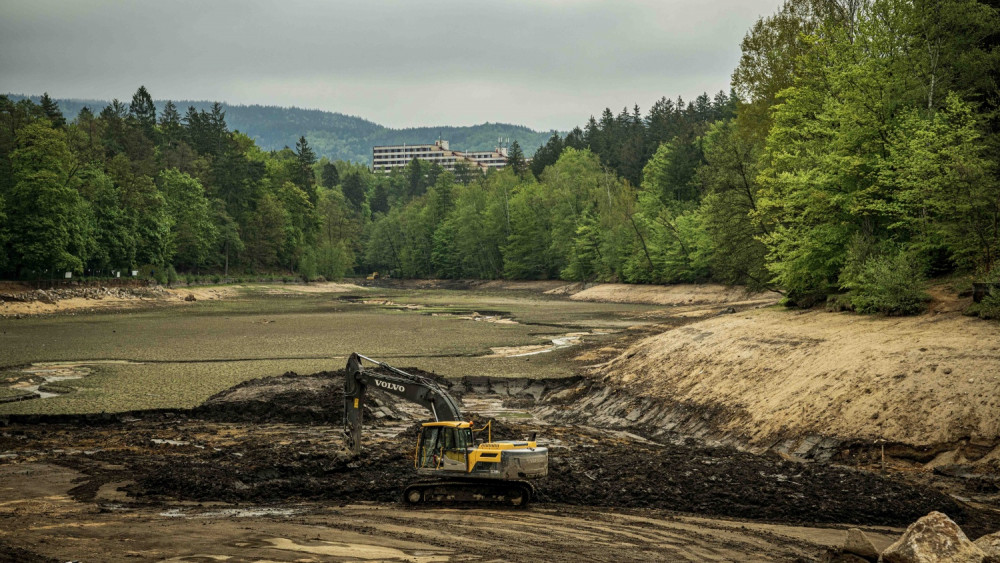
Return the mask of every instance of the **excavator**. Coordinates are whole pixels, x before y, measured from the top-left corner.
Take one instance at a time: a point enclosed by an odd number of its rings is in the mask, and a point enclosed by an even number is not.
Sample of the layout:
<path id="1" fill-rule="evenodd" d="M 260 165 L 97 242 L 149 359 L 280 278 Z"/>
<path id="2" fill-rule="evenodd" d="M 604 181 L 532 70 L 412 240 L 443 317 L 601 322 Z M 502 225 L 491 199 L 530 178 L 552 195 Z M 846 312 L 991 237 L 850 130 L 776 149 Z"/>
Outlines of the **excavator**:
<path id="1" fill-rule="evenodd" d="M 401 498 L 407 504 L 483 502 L 525 507 L 535 496 L 535 488 L 528 480 L 546 476 L 548 471 L 548 449 L 537 445 L 534 434 L 529 440 L 513 441 L 492 441 L 491 421 L 478 429 L 473 428 L 473 423 L 464 419 L 456 400 L 437 382 L 429 378 L 411 374 L 384 363 L 353 352 L 348 359 L 344 389 L 345 408 L 344 422 L 348 448 L 354 456 L 361 453 L 362 416 L 367 388 L 373 387 L 424 407 L 432 414 L 433 421 L 423 423 L 417 441 L 413 458 L 416 473 L 422 478 L 405 486 Z M 380 371 L 364 369 L 362 360 L 380 367 Z M 480 438 L 485 431 L 487 440 Z"/>

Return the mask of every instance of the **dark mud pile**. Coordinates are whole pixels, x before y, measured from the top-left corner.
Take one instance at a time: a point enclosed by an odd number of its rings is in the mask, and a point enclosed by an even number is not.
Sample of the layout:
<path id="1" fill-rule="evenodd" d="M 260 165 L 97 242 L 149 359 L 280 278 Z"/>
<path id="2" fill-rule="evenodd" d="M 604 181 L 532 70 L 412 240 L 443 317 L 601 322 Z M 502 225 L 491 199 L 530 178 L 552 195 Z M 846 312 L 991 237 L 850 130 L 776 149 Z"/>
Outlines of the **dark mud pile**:
<path id="1" fill-rule="evenodd" d="M 943 511 L 964 526 L 980 520 L 944 494 L 868 473 L 838 467 L 790 462 L 774 457 L 757 456 L 728 449 L 646 444 L 615 439 L 566 428 L 545 428 L 559 432 L 562 442 L 576 441 L 575 445 L 551 449 L 549 477 L 536 482 L 538 501 L 593 506 L 666 509 L 707 515 L 804 523 L 843 523 L 904 526 L 933 510 Z M 308 444 L 254 448 L 236 447 L 180 460 L 147 460 L 134 469 L 141 477 L 128 491 L 139 499 L 246 502 L 274 502 L 291 500 L 396 501 L 403 486 L 414 478 L 410 449 L 416 430 L 400 435 L 398 442 L 370 448 L 355 460 L 340 453 L 310 448 Z M 523 436 L 530 429 L 497 428 L 497 438 Z"/>
<path id="2" fill-rule="evenodd" d="M 269 377 L 246 381 L 212 396 L 201 405 L 187 412 L 193 417 L 223 422 L 326 424 L 339 424 L 343 422 L 344 402 L 343 389 L 345 370 L 319 372 L 309 375 L 299 375 L 291 371 L 277 377 Z M 368 389 L 364 409 L 365 423 L 381 420 L 398 420 L 405 415 L 397 408 L 399 400 L 390 398 L 377 389 Z M 452 384 L 437 375 L 414 368 L 405 368 L 407 372 L 444 382 L 448 387 Z"/>
<path id="3" fill-rule="evenodd" d="M 264 423 L 273 422 L 337 424 L 343 421 L 343 372 L 322 372 L 307 376 L 299 376 L 291 371 L 279 377 L 262 378 L 244 382 L 213 396 L 191 411 L 191 416 L 216 421 Z M 372 415 L 370 410 L 365 414 Z"/>
<path id="4" fill-rule="evenodd" d="M 25 563 L 63 563 L 58 559 L 46 557 L 25 549 L 11 545 L 0 540 L 0 562 Z"/>
<path id="5" fill-rule="evenodd" d="M 836 466 L 786 461 L 776 456 L 761 456 L 724 448 L 646 444 L 623 440 L 604 440 L 595 436 L 596 443 L 555 450 L 550 457 L 550 476 L 539 488 L 543 500 L 572 504 L 657 508 L 732 517 L 800 522 L 834 522 L 876 525 L 905 525 L 935 509 L 944 512 L 956 519 L 966 518 L 965 509 L 946 495 L 873 474 Z"/>
<path id="6" fill-rule="evenodd" d="M 165 413 L 91 426 L 71 421 L 38 425 L 15 424 L 0 431 L 0 451 L 35 450 L 32 455 L 77 469 L 87 476 L 72 493 L 80 500 L 101 502 L 98 493 L 104 484 L 128 482 L 122 489 L 135 504 L 179 501 L 284 504 L 301 501 L 353 502 L 360 501 L 396 502 L 404 485 L 416 478 L 411 459 L 419 424 L 413 424 L 391 439 L 366 430 L 362 456 L 354 459 L 345 454 L 340 429 L 342 406 L 342 374 L 335 372 L 301 376 L 292 374 L 245 383 L 216 396 L 198 408 L 183 414 Z M 550 475 L 536 482 L 537 502 L 589 506 L 664 509 L 703 515 L 801 523 L 839 523 L 904 526 L 933 510 L 945 512 L 971 534 L 991 532 L 1000 528 L 1000 518 L 962 505 L 934 490 L 874 474 L 821 463 L 795 463 L 779 458 L 693 444 L 657 444 L 598 430 L 569 426 L 530 426 L 496 420 L 493 424 L 494 439 L 522 439 L 537 430 L 540 441 L 550 441 Z M 405 413 L 392 411 L 392 400 L 373 393 L 367 420 L 374 422 L 395 413 L 405 420 Z M 500 398 L 534 396 L 516 384 Z M 454 392 L 475 392 L 478 385 L 456 384 Z"/>

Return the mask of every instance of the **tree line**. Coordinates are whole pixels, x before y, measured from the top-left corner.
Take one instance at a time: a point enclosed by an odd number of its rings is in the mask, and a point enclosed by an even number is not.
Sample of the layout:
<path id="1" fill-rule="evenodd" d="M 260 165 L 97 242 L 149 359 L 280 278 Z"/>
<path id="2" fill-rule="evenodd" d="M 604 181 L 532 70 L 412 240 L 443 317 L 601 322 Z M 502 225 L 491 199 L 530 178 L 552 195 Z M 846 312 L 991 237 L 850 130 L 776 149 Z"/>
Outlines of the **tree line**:
<path id="1" fill-rule="evenodd" d="M 1000 278 L 1000 197 L 998 91 L 1000 20 L 994 0 L 787 0 L 779 11 L 756 22 L 746 34 L 730 92 L 686 100 L 659 99 L 644 116 L 638 107 L 605 112 L 563 136 L 555 134 L 526 161 L 518 145 L 512 146 L 507 169 L 484 174 L 461 165 L 452 173 L 417 159 L 390 174 L 373 173 L 362 165 L 318 159 L 303 136 L 294 148 L 263 152 L 245 135 L 228 129 L 221 106 L 182 113 L 170 103 L 159 114 L 143 87 L 127 105 L 116 101 L 95 114 L 88 110 L 68 124 L 46 95 L 39 104 L 0 98 L 0 186 L 4 275 L 27 278 L 52 269 L 96 272 L 151 265 L 186 272 L 285 272 L 309 279 L 380 270 L 399 277 L 494 278 L 665 283 L 714 281 L 782 292 L 790 304 L 809 305 L 822 301 L 867 312 L 908 313 L 921 308 L 923 279 L 949 275 Z"/>

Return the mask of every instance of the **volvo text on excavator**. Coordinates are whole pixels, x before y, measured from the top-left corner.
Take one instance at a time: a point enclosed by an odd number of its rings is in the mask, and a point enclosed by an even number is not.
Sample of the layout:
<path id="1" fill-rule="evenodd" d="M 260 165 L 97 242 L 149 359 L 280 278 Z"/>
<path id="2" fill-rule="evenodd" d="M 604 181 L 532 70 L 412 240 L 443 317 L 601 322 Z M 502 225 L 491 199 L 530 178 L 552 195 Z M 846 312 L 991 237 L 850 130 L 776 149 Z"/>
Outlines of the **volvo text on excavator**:
<path id="1" fill-rule="evenodd" d="M 492 502 L 525 507 L 534 495 L 534 488 L 528 480 L 546 476 L 548 469 L 548 449 L 538 445 L 534 438 L 520 441 L 492 441 L 490 423 L 479 429 L 474 429 L 472 423 L 464 420 L 457 402 L 434 380 L 406 372 L 379 361 L 354 353 L 348 358 L 346 379 L 344 387 L 345 407 L 344 424 L 349 448 L 354 455 L 360 454 L 361 446 L 362 415 L 367 388 L 371 386 L 425 407 L 433 415 L 433 421 L 423 423 L 414 454 L 414 465 L 418 475 L 425 478 L 405 486 L 402 497 L 405 502 L 412 504 L 439 502 Z M 379 366 L 383 371 L 366 370 L 362 365 L 363 360 Z M 487 440 L 477 439 L 484 431 L 487 436 Z"/>

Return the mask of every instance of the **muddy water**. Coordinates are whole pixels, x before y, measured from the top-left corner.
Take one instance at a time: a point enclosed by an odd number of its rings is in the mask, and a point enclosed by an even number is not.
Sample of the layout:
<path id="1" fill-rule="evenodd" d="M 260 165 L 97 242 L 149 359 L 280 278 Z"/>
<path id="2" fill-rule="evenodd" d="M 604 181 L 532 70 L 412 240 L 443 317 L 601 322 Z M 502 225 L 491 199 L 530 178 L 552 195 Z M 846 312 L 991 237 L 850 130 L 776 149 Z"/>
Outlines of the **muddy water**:
<path id="1" fill-rule="evenodd" d="M 92 373 L 91 366 L 105 364 L 124 364 L 141 365 L 141 362 L 136 362 L 124 360 L 88 360 L 86 361 L 39 362 L 32 364 L 28 367 L 13 372 L 14 376 L 19 374 L 30 377 L 34 380 L 41 379 L 40 383 L 31 383 L 23 382 L 12 385 L 11 388 L 33 393 L 38 399 L 43 399 L 61 396 L 64 393 L 58 393 L 41 390 L 41 387 L 47 384 L 84 378 Z"/>
<path id="2" fill-rule="evenodd" d="M 584 338 L 590 336 L 602 336 L 613 334 L 613 331 L 601 330 L 593 330 L 588 332 L 574 332 L 555 337 L 550 338 L 550 344 L 533 345 L 506 347 L 492 347 L 490 356 L 499 357 L 517 357 L 530 356 L 554 351 L 582 344 Z"/>

